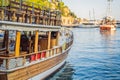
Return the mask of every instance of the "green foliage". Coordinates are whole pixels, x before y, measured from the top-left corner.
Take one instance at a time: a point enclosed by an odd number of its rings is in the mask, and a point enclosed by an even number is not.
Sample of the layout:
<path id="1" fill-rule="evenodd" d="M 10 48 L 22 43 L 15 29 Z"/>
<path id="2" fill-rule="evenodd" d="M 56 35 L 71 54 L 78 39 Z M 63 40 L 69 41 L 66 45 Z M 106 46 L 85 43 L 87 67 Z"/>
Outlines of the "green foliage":
<path id="1" fill-rule="evenodd" d="M 62 15 L 65 16 L 69 16 L 76 17 L 76 15 L 72 12 L 70 11 L 68 7 L 64 4 L 64 2 L 57 0 L 22 0 L 23 2 L 24 3 L 30 6 L 34 5 L 34 7 L 42 9 L 50 9 L 54 7 L 55 10 L 60 10 Z M 9 0 L 0 0 L 0 6 L 8 6 L 9 4 Z M 12 0 L 15 1 L 21 1 L 19 0 Z M 67 12 L 67 13 L 66 14 L 66 12 Z"/>
<path id="2" fill-rule="evenodd" d="M 70 12 L 70 16 L 74 16 L 72 17 L 77 18 L 77 16 L 73 13 L 75 12 Z"/>
<path id="3" fill-rule="evenodd" d="M 9 2 L 8 0 L 0 0 L 0 7 L 1 7 L 4 6 L 2 7 L 8 6 Z"/>
<path id="4" fill-rule="evenodd" d="M 27 4 L 31 6 L 32 4 L 30 3 L 33 3 L 34 7 L 40 8 L 41 9 L 45 9 L 49 8 L 50 4 L 51 3 L 47 0 L 24 0 L 26 3 Z"/>

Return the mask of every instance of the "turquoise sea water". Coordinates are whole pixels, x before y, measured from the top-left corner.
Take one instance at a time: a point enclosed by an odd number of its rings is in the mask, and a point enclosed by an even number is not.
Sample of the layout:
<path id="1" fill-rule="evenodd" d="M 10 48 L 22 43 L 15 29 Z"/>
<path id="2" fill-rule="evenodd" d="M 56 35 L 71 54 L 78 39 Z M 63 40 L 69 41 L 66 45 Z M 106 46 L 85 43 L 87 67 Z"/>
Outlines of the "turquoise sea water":
<path id="1" fill-rule="evenodd" d="M 72 47 L 69 53 L 69 56 L 68 56 L 66 65 L 57 73 L 48 79 L 49 80 L 120 80 L 120 28 L 117 28 L 117 30 L 113 32 L 100 32 L 99 28 L 74 28 L 72 30 L 74 34 L 74 42 Z"/>

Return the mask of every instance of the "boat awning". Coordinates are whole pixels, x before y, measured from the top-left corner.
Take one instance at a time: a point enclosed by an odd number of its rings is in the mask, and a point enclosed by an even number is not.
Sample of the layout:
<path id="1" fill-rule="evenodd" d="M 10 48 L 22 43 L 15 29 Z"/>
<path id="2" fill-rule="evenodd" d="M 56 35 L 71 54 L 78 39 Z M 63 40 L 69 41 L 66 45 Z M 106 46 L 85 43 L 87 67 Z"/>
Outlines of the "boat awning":
<path id="1" fill-rule="evenodd" d="M 35 30 L 44 31 L 59 31 L 61 28 L 61 26 L 57 26 L 45 25 L 32 24 L 24 23 L 13 22 L 7 21 L 0 21 L 0 29 L 3 30 L 12 30 L 25 31 L 37 31 Z"/>

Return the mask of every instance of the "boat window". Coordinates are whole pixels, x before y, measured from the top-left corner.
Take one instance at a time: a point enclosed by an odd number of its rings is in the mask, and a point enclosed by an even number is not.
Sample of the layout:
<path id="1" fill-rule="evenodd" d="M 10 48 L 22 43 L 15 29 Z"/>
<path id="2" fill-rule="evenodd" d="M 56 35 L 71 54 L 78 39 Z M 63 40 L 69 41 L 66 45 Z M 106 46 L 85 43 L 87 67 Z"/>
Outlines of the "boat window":
<path id="1" fill-rule="evenodd" d="M 51 32 L 51 38 L 56 38 L 57 34 L 57 32 Z"/>
<path id="2" fill-rule="evenodd" d="M 14 51 L 15 50 L 15 46 L 16 34 L 15 35 L 16 31 L 9 31 L 9 47 L 10 51 Z"/>
<path id="3" fill-rule="evenodd" d="M 2 48 L 4 36 L 4 31 L 0 30 L 0 50 Z"/>
<path id="4" fill-rule="evenodd" d="M 9 52 L 9 54 L 13 52 L 15 49 L 14 50 L 15 46 L 15 36 L 16 34 L 15 33 L 17 32 L 13 31 L 9 31 L 5 30 L 7 31 L 0 30 L 0 54 L 8 54 Z"/>
<path id="5" fill-rule="evenodd" d="M 21 35 L 20 46 L 20 51 L 28 51 L 29 47 L 28 49 L 29 45 L 29 39 L 28 32 L 24 32 L 26 31 L 22 32 L 21 31 Z"/>
<path id="6" fill-rule="evenodd" d="M 38 48 L 39 52 L 41 50 L 46 50 L 47 49 L 48 41 L 48 33 L 46 32 L 39 32 L 39 37 L 38 44 Z"/>

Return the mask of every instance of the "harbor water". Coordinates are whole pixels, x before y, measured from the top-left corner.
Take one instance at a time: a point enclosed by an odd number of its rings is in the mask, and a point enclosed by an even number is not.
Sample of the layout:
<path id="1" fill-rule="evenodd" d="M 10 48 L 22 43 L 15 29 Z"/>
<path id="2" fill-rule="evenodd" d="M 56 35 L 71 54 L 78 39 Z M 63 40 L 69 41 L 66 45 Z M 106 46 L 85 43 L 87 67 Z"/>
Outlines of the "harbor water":
<path id="1" fill-rule="evenodd" d="M 65 65 L 62 69 L 55 74 L 46 80 L 120 80 L 120 28 L 116 28 L 118 29 L 116 31 L 106 32 L 100 32 L 99 28 L 73 28 L 74 38 L 74 42 L 72 47 L 69 53 L 66 64 Z"/>

